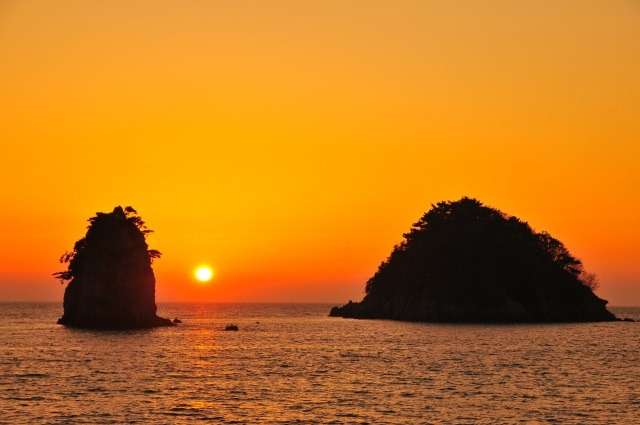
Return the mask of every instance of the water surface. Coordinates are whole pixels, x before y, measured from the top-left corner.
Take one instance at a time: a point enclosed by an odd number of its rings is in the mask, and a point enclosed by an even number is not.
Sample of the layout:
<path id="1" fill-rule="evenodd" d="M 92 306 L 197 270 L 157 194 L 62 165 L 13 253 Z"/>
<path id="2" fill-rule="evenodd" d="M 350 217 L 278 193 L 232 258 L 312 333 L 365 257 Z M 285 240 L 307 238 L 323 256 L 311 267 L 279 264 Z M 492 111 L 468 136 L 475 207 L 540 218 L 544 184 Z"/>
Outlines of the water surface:
<path id="1" fill-rule="evenodd" d="M 54 323 L 62 311 L 60 303 L 4 303 L 0 305 L 0 424 L 154 423 L 159 424 L 216 423 L 481 424 L 499 423 L 628 424 L 639 423 L 640 399 L 640 323 L 606 323 L 539 325 L 450 325 L 358 320 L 327 317 L 331 304 L 159 304 L 159 315 L 183 319 L 181 327 L 137 331 L 99 332 L 64 328 Z M 640 319 L 639 308 L 611 308 L 616 315 Z M 227 323 L 239 324 L 239 332 L 224 332 Z"/>

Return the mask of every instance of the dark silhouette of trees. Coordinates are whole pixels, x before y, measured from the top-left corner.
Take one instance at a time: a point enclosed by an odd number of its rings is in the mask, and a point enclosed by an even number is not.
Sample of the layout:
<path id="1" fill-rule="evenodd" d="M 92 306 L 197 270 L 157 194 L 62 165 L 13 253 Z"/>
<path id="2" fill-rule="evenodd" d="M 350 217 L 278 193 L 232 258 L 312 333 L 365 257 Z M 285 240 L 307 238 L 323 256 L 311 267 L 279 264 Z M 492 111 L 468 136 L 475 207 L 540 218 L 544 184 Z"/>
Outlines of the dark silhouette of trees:
<path id="1" fill-rule="evenodd" d="M 597 276 L 584 271 L 581 261 L 573 256 L 561 242 L 544 231 L 537 234 L 526 222 L 483 204 L 476 199 L 465 197 L 456 202 L 446 201 L 436 204 L 416 222 L 404 236 L 404 241 L 394 247 L 392 253 L 368 282 L 365 289 L 366 293 L 387 292 L 391 285 L 406 285 L 410 291 L 419 290 L 436 276 L 456 280 L 461 287 L 491 276 L 494 285 L 509 286 L 511 281 L 522 281 L 526 274 L 536 270 L 547 276 L 564 274 L 575 277 L 579 283 L 593 290 L 597 284 Z M 451 277 L 452 270 L 457 276 Z"/>
<path id="2" fill-rule="evenodd" d="M 60 258 L 60 263 L 68 264 L 67 269 L 63 271 L 52 273 L 63 284 L 68 281 L 72 280 L 76 273 L 83 263 L 83 258 L 85 257 L 87 245 L 87 237 L 93 233 L 88 231 L 86 236 L 80 239 L 75 243 L 72 251 L 65 252 Z M 126 221 L 139 230 L 145 237 L 154 231 L 147 228 L 144 222 L 133 207 L 128 206 L 123 209 L 117 206 L 116 211 L 119 209 L 126 218 Z M 97 224 L 99 229 L 101 224 L 109 220 L 113 213 L 109 213 L 97 212 L 95 216 L 88 219 L 89 223 L 89 230 Z M 161 257 L 161 252 L 150 248 L 147 252 L 152 262 L 153 260 Z M 95 235 L 97 237 L 108 237 L 108 235 Z"/>

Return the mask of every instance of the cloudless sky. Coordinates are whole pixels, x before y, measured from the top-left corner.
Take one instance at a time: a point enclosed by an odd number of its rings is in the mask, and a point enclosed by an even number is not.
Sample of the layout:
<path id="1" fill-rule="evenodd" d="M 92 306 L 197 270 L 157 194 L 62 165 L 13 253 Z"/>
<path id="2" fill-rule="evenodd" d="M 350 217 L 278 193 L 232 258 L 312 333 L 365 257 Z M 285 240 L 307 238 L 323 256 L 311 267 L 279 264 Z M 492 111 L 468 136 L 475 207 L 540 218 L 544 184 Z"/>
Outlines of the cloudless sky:
<path id="1" fill-rule="evenodd" d="M 87 218 L 118 205 L 133 205 L 154 232 L 147 240 L 150 246 L 164 255 L 154 263 L 158 301 L 294 301 L 343 302 L 362 298 L 365 283 L 407 230 L 435 202 L 471 196 L 553 234 L 601 280 L 597 294 L 615 305 L 640 305 L 640 2 L 632 0 L 432 1 L 323 0 L 319 1 L 172 1 L 0 0 L 0 178 L 2 183 L 0 221 L 0 300 L 61 300 L 64 288 L 50 274 L 63 268 L 57 259 L 86 233 Z M 210 264 L 217 274 L 209 284 L 196 283 L 192 270 L 201 263 Z"/>

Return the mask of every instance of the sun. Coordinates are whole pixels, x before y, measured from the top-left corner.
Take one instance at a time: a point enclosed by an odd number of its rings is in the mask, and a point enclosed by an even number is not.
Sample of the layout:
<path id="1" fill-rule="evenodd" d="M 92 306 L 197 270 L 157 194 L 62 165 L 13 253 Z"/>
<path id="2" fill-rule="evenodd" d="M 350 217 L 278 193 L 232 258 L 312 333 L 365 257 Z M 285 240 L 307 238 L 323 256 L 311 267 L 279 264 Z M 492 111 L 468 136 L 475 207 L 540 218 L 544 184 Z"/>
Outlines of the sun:
<path id="1" fill-rule="evenodd" d="M 208 266 L 204 265 L 196 268 L 194 274 L 197 280 L 201 282 L 208 282 L 213 276 L 213 270 Z"/>

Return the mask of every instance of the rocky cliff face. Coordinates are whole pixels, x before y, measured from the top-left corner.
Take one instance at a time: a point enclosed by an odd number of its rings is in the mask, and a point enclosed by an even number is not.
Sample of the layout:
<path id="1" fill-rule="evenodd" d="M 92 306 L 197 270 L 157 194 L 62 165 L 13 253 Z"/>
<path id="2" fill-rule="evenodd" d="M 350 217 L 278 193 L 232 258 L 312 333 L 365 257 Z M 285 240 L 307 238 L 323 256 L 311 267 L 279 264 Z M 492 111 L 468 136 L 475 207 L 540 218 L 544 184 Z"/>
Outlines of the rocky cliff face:
<path id="1" fill-rule="evenodd" d="M 606 308 L 607 302 L 594 295 L 593 289 L 597 283 L 594 275 L 585 272 L 581 262 L 570 254 L 563 244 L 545 232 L 536 233 L 525 222 L 483 205 L 475 199 L 464 198 L 455 202 L 441 202 L 424 215 L 404 236 L 405 240 L 396 246 L 389 257 L 367 283 L 364 300 L 331 309 L 330 316 L 441 322 L 560 322 L 617 320 Z"/>
<path id="2" fill-rule="evenodd" d="M 122 329 L 131 328 L 142 328 L 172 325 L 171 320 L 157 317 L 155 299 L 155 279 L 151 264 L 151 258 L 159 256 L 159 252 L 149 250 L 145 238 L 148 231 L 133 209 L 129 207 L 125 210 L 118 206 L 110 213 L 99 213 L 90 220 L 91 224 L 85 237 L 77 242 L 73 252 L 65 254 L 61 260 L 69 263 L 67 271 L 54 274 L 63 281 L 69 281 L 64 296 L 64 314 L 58 323 L 69 326 L 76 327 Z"/>

